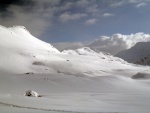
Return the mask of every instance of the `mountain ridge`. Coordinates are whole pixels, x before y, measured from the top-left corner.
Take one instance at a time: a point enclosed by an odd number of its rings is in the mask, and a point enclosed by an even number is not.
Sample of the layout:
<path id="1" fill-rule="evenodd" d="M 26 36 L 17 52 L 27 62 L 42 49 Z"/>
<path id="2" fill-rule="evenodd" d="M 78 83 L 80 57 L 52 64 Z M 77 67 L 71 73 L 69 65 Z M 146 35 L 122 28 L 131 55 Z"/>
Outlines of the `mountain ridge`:
<path id="1" fill-rule="evenodd" d="M 150 48 L 149 50 L 150 46 L 150 42 L 139 42 L 137 43 L 132 47 L 130 49 L 124 50 L 120 52 L 116 55 L 115 56 L 119 57 L 129 62 L 129 63 L 133 63 L 143 65 L 150 65 Z"/>

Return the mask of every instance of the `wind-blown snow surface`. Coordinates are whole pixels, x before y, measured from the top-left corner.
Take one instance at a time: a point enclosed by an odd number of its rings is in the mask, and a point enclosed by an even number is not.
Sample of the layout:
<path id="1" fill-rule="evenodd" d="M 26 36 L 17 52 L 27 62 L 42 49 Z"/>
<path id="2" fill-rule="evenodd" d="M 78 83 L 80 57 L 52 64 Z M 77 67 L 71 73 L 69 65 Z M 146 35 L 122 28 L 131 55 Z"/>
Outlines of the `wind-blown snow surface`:
<path id="1" fill-rule="evenodd" d="M 119 58 L 109 55 L 109 54 L 100 52 L 98 53 L 86 47 L 72 51 L 71 50 L 65 51 L 61 53 L 50 45 L 37 39 L 30 34 L 24 27 L 17 26 L 9 29 L 1 26 L 0 29 L 0 113 L 62 113 L 87 113 L 116 112 L 121 113 L 125 112 L 132 113 L 150 113 L 149 103 L 150 105 L 150 81 L 149 77 L 150 75 L 148 66 L 141 66 L 128 63 Z M 29 97 L 25 96 L 26 91 L 32 90 L 37 92 L 42 97 Z"/>

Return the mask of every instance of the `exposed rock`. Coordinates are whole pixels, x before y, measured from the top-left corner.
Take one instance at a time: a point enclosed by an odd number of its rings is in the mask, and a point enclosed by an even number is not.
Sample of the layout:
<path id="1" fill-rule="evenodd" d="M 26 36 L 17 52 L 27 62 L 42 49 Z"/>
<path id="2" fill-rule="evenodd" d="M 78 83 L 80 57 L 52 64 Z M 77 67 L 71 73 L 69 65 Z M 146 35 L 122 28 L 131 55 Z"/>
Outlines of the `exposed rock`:
<path id="1" fill-rule="evenodd" d="M 133 74 L 132 79 L 150 79 L 150 74 L 148 73 L 138 73 L 134 75 Z"/>

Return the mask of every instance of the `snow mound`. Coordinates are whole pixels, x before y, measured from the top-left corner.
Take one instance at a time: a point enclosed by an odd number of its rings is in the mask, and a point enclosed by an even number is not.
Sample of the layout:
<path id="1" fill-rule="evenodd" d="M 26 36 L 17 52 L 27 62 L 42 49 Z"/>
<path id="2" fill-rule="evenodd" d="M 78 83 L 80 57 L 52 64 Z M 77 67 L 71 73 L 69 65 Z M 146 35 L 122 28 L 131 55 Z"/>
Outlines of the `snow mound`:
<path id="1" fill-rule="evenodd" d="M 150 74 L 148 73 L 138 73 L 134 75 L 133 74 L 132 79 L 150 79 Z"/>
<path id="2" fill-rule="evenodd" d="M 139 43 L 135 43 L 137 44 L 131 48 L 130 49 L 119 52 L 116 56 L 121 58 L 125 60 L 130 63 L 133 63 L 143 65 L 150 65 L 150 48 L 149 50 L 150 46 L 150 42 L 137 42 Z"/>
<path id="3" fill-rule="evenodd" d="M 28 92 L 27 90 L 25 96 L 34 97 L 39 97 L 39 94 L 36 92 L 32 90 L 28 90 Z"/>

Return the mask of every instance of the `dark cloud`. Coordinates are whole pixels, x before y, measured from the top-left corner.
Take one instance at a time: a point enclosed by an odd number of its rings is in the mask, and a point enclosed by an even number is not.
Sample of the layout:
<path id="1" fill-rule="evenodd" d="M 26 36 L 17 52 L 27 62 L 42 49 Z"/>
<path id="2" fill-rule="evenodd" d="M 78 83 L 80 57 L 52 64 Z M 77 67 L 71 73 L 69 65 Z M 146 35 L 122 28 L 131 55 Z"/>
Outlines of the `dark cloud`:
<path id="1" fill-rule="evenodd" d="M 3 11 L 7 11 L 7 8 L 11 5 L 25 6 L 34 5 L 34 2 L 31 0 L 3 0 L 1 1 L 0 2 L 0 10 Z"/>
<path id="2" fill-rule="evenodd" d="M 59 11 L 60 14 L 60 12 L 69 8 L 69 5 L 63 4 L 62 3 L 63 0 L 7 0 L 3 1 L 0 1 L 0 21 L 1 25 L 3 25 L 7 27 L 14 25 L 18 25 L 25 26 L 34 36 L 39 37 L 49 28 L 53 25 L 52 21 L 57 18 L 56 16 Z"/>
<path id="3" fill-rule="evenodd" d="M 35 36 L 39 37 L 43 32 L 50 24 L 51 22 L 50 16 L 51 14 L 49 9 L 45 14 L 45 10 L 48 8 L 44 9 L 44 6 L 40 4 L 38 0 L 6 0 L 4 1 L 0 1 L 0 21 L 1 25 L 3 25 L 7 27 L 14 25 L 20 25 L 24 26 Z M 49 13 L 49 17 L 47 16 L 50 19 L 48 20 L 44 15 L 47 13 Z M 47 0 L 44 0 L 45 1 Z"/>
<path id="4" fill-rule="evenodd" d="M 14 16 L 14 12 L 8 9 L 12 6 L 15 6 L 22 7 L 22 10 L 28 11 L 31 10 L 32 7 L 30 6 L 34 6 L 34 2 L 31 0 L 4 0 L 0 1 L 0 17 L 4 19 L 7 19 L 7 16 L 9 19 L 9 17 L 13 18 Z"/>

